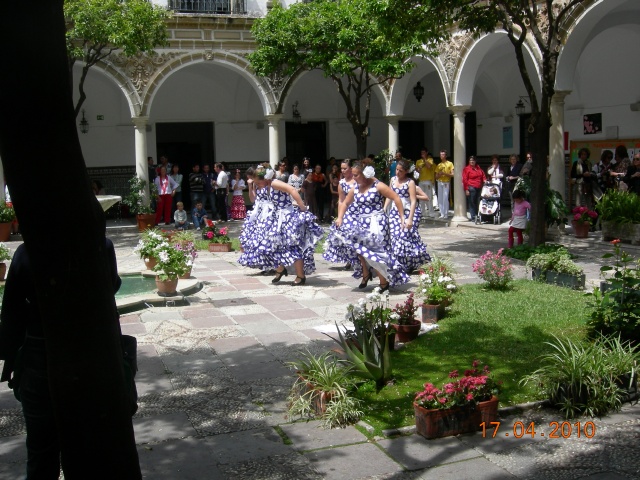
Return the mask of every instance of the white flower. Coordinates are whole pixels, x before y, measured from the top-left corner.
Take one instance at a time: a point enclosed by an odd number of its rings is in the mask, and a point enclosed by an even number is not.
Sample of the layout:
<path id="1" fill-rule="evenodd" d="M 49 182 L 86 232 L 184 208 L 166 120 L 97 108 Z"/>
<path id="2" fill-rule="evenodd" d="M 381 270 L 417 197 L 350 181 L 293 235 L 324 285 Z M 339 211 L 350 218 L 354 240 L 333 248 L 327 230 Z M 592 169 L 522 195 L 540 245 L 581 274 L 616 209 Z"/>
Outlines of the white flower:
<path id="1" fill-rule="evenodd" d="M 398 320 L 400 319 L 400 315 L 396 312 L 394 312 L 390 314 L 390 318 L 393 320 Z"/>
<path id="2" fill-rule="evenodd" d="M 389 290 L 387 290 L 384 292 L 384 296 L 387 301 L 388 301 L 390 293 L 389 294 Z"/>
<path id="3" fill-rule="evenodd" d="M 455 285 L 451 284 L 449 284 L 445 287 L 450 290 L 451 290 L 455 289 Z"/>
<path id="4" fill-rule="evenodd" d="M 451 281 L 452 279 L 452 278 L 448 276 L 444 276 L 446 277 L 443 277 L 443 281 L 446 282 Z"/>
<path id="5" fill-rule="evenodd" d="M 413 173 L 414 179 L 419 180 L 420 175 L 419 172 L 415 172 Z"/>
<path id="6" fill-rule="evenodd" d="M 368 179 L 373 178 L 375 174 L 375 170 L 374 167 L 370 166 L 366 166 L 368 167 L 365 167 L 362 173 L 363 173 L 364 177 Z"/>
<path id="7" fill-rule="evenodd" d="M 367 299 L 365 298 L 361 298 L 358 300 L 358 304 L 363 307 L 364 306 L 366 305 L 367 301 Z"/>
<path id="8" fill-rule="evenodd" d="M 165 251 L 160 251 L 158 254 L 159 260 L 162 262 L 167 262 L 169 259 L 169 254 Z"/>
<path id="9" fill-rule="evenodd" d="M 423 280 L 424 280 L 428 279 L 428 275 L 424 273 L 420 275 L 420 279 Z"/>
<path id="10" fill-rule="evenodd" d="M 423 289 L 422 292 L 426 294 L 427 293 L 427 289 Z"/>

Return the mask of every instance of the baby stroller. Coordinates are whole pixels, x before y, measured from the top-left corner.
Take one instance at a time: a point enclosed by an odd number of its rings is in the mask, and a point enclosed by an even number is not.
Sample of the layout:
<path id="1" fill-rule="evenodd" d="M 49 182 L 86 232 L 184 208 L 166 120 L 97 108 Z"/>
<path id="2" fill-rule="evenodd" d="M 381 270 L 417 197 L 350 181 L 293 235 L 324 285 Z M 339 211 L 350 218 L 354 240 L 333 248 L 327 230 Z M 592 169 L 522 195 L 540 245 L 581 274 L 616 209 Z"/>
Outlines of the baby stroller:
<path id="1" fill-rule="evenodd" d="M 501 183 L 497 183 L 485 182 L 481 191 L 481 199 L 478 208 L 478 214 L 475 220 L 476 225 L 482 223 L 483 219 L 482 217 L 493 217 L 493 224 L 500 224 L 500 215 L 501 209 L 500 205 L 501 191 L 502 186 Z"/>

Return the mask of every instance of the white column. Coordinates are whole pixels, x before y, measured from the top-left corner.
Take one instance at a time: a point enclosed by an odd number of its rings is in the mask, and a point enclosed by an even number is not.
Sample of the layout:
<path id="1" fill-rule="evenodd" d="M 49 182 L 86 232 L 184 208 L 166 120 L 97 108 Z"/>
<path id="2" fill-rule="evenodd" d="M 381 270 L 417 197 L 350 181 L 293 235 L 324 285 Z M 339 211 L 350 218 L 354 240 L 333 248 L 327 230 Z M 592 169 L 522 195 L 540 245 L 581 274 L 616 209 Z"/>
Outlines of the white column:
<path id="1" fill-rule="evenodd" d="M 468 105 L 457 105 L 448 108 L 453 114 L 453 150 L 454 176 L 453 180 L 454 206 L 454 214 L 453 221 L 467 221 L 467 206 L 466 197 L 462 182 L 462 172 L 466 164 L 465 118 L 465 112 L 471 107 Z"/>
<path id="2" fill-rule="evenodd" d="M 387 116 L 388 126 L 388 148 L 391 155 L 394 155 L 398 148 L 399 126 L 399 121 L 402 116 L 395 115 Z"/>
<path id="3" fill-rule="evenodd" d="M 147 146 L 146 127 L 148 123 L 149 116 L 140 116 L 131 118 L 135 128 L 135 144 L 136 166 L 136 175 L 147 182 L 147 190 L 145 194 L 147 205 L 150 197 L 148 187 L 149 177 L 148 173 L 147 152 Z"/>
<path id="4" fill-rule="evenodd" d="M 266 118 L 268 123 L 269 135 L 269 163 L 275 170 L 280 160 L 280 121 L 283 117 L 283 114 L 274 114 L 272 115 L 267 115 Z"/>
<path id="5" fill-rule="evenodd" d="M 564 100 L 567 95 L 571 93 L 570 91 L 556 91 L 552 99 L 550 107 L 551 119 L 552 125 L 550 129 L 549 144 L 549 155 L 550 187 L 559 192 L 566 201 L 565 195 L 566 173 L 565 169 L 564 140 Z M 591 162 L 595 161 L 592 157 Z"/>

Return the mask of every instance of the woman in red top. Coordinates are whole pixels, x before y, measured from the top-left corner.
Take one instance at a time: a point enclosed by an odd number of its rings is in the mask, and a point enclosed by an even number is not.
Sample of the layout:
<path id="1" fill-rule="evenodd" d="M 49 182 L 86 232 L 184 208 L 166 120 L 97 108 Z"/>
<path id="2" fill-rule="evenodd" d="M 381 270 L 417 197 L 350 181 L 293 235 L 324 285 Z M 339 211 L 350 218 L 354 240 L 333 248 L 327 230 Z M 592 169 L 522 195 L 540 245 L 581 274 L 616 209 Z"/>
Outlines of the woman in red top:
<path id="1" fill-rule="evenodd" d="M 470 156 L 468 164 L 463 170 L 462 175 L 463 186 L 467 197 L 468 205 L 468 210 L 470 214 L 470 221 L 474 221 L 478 213 L 478 205 L 483 184 L 486 182 L 486 176 L 483 170 L 477 166 L 476 160 L 474 156 Z"/>

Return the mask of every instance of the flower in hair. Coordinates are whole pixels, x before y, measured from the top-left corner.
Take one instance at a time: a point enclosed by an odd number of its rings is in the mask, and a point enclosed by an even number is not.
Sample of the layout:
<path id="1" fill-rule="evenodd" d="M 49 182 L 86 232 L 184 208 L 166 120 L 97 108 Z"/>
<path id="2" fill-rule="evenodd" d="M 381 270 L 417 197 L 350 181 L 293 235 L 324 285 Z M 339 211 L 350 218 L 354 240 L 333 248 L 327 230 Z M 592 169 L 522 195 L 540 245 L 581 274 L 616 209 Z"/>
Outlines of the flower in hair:
<path id="1" fill-rule="evenodd" d="M 409 173 L 413 173 L 415 170 L 415 165 L 411 165 L 410 170 L 409 168 Z"/>
<path id="2" fill-rule="evenodd" d="M 368 179 L 374 177 L 375 173 L 375 171 L 374 167 L 370 166 L 368 166 L 364 168 L 363 173 L 364 177 Z"/>
<path id="3" fill-rule="evenodd" d="M 273 178 L 275 174 L 275 171 L 272 169 L 267 169 L 266 173 L 264 177 L 265 179 L 269 180 Z"/>

